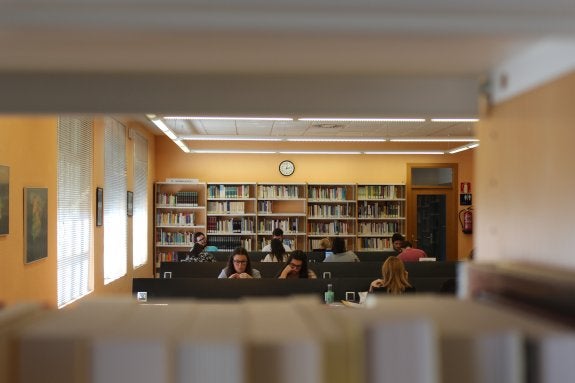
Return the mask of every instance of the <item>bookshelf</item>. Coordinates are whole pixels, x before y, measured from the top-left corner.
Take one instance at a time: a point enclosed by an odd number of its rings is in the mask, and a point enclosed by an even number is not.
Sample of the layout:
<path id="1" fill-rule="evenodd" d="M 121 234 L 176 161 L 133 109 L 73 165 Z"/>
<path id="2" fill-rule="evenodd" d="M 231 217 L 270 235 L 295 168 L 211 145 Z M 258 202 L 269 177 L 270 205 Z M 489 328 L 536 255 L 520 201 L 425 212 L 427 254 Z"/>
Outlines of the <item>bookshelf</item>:
<path id="1" fill-rule="evenodd" d="M 260 251 L 271 239 L 274 228 L 278 227 L 282 229 L 284 233 L 284 242 L 289 243 L 292 249 L 306 250 L 306 184 L 278 184 L 258 183 L 257 188 L 257 250 Z"/>
<path id="2" fill-rule="evenodd" d="M 356 213 L 357 209 L 356 190 L 356 184 L 308 184 L 307 205 L 308 214 L 307 219 L 308 249 L 312 249 L 317 248 L 321 238 L 339 236 L 345 238 L 347 250 L 356 250 Z"/>
<path id="3" fill-rule="evenodd" d="M 383 251 L 392 249 L 391 237 L 396 231 L 406 236 L 406 189 L 405 185 L 395 184 L 363 184 L 357 186 L 357 251 Z"/>
<path id="4" fill-rule="evenodd" d="M 164 261 L 177 261 L 178 252 L 188 250 L 193 244 L 192 237 L 195 232 L 199 231 L 206 232 L 206 184 L 195 182 L 155 182 L 154 235 L 154 269 L 156 276 L 159 271 L 160 263 Z"/>
<path id="5" fill-rule="evenodd" d="M 221 251 L 231 251 L 236 247 L 241 246 L 245 247 L 248 251 L 255 251 L 257 238 L 256 233 L 256 183 L 207 183 L 207 212 L 206 216 L 207 224 L 207 234 L 209 238 L 209 245 L 216 246 Z"/>

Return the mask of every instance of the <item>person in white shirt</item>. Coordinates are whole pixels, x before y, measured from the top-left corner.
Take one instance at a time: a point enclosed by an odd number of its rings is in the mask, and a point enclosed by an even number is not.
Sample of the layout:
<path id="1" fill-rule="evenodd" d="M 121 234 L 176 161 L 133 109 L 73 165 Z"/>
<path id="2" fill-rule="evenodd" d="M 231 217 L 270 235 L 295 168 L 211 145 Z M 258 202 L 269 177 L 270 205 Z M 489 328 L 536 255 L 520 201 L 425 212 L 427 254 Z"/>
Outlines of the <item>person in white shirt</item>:
<path id="1" fill-rule="evenodd" d="M 285 250 L 282 242 L 279 238 L 275 238 L 271 240 L 271 252 L 264 257 L 261 262 L 286 262 L 288 258 L 288 255 Z"/>
<path id="2" fill-rule="evenodd" d="M 286 252 L 290 252 L 293 251 L 291 247 L 283 242 L 283 230 L 279 228 L 275 228 L 272 233 L 272 239 L 278 239 L 282 241 L 284 248 Z M 270 252 L 271 250 L 271 242 L 270 242 L 262 248 L 262 252 Z"/>

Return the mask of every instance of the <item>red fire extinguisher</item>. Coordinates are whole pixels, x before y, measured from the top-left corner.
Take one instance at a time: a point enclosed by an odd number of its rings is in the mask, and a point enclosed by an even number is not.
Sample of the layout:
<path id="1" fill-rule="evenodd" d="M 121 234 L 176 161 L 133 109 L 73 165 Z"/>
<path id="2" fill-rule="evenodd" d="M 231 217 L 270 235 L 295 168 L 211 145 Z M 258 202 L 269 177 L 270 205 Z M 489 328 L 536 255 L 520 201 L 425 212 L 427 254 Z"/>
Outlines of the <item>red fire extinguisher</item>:
<path id="1" fill-rule="evenodd" d="M 471 234 L 473 230 L 473 218 L 472 207 L 469 207 L 460 211 L 459 212 L 459 220 L 464 234 Z M 463 218 L 462 216 L 463 213 Z"/>

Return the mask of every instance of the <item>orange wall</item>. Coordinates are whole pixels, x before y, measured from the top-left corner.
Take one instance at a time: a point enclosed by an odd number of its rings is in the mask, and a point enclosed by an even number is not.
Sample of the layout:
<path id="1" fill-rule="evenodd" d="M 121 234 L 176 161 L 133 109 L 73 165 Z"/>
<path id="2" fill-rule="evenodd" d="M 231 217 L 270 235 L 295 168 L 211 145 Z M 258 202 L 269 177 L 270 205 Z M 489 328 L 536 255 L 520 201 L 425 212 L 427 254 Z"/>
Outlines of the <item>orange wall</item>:
<path id="1" fill-rule="evenodd" d="M 56 234 L 57 222 L 56 218 L 57 136 L 57 116 L 40 117 L 5 116 L 0 118 L 0 165 L 10 166 L 10 233 L 6 236 L 0 236 L 0 302 L 8 304 L 25 300 L 42 302 L 56 307 L 57 297 L 56 256 L 57 251 Z M 152 228 L 154 165 L 155 144 L 153 136 L 136 123 L 127 123 L 128 128 L 136 129 L 148 138 L 149 154 L 149 186 L 150 196 L 148 205 L 150 214 L 149 229 L 149 252 L 150 262 L 136 270 L 132 269 L 131 252 L 131 235 L 129 236 L 128 261 L 128 274 L 106 286 L 103 285 L 103 227 L 94 228 L 93 264 L 94 268 L 93 292 L 89 295 L 125 294 L 131 291 L 131 277 L 152 277 Z M 28 186 L 41 187 L 48 187 L 48 257 L 26 266 L 23 261 L 23 188 Z M 94 187 L 103 185 L 103 132 L 101 120 L 97 119 L 95 126 Z M 133 190 L 133 177 L 132 160 L 133 146 L 128 139 L 128 189 Z M 128 220 L 128 232 L 131 233 L 131 220 Z"/>
<path id="2" fill-rule="evenodd" d="M 0 238 L 0 302 L 11 303 L 20 300 L 38 301 L 55 306 L 57 290 L 55 269 L 56 271 L 56 183 L 57 165 L 56 161 L 57 141 L 56 129 L 57 117 L 29 117 L 5 116 L 0 118 L 0 164 L 10 167 L 9 211 L 10 221 L 9 234 Z M 24 264 L 23 205 L 23 191 L 24 187 L 48 187 L 48 257 L 29 264 Z"/>
<path id="3" fill-rule="evenodd" d="M 349 183 L 405 183 L 407 176 L 406 163 L 459 163 L 459 180 L 473 182 L 473 150 L 451 155 L 423 155 L 419 156 L 395 155 L 293 155 L 271 154 L 244 154 L 240 155 L 230 154 L 185 154 L 170 139 L 160 136 L 156 138 L 156 181 L 163 181 L 167 178 L 195 178 L 207 182 L 271 182 L 328 183 L 332 182 Z M 472 236 L 463 234 L 458 229 L 458 253 L 460 258 L 465 258 L 473 246 Z M 278 169 L 279 162 L 285 159 L 292 160 L 295 164 L 295 173 L 289 177 L 280 176 Z"/>

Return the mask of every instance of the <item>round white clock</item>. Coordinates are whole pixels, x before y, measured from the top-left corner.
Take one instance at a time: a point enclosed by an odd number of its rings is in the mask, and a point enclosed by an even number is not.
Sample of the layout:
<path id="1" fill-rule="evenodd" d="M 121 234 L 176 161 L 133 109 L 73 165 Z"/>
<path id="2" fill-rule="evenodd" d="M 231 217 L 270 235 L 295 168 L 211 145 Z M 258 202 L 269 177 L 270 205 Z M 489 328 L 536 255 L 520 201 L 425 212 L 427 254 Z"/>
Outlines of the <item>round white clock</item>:
<path id="1" fill-rule="evenodd" d="M 295 170 L 295 166 L 294 163 L 288 160 L 283 160 L 279 165 L 279 169 L 280 173 L 284 176 L 289 176 L 293 174 Z"/>

